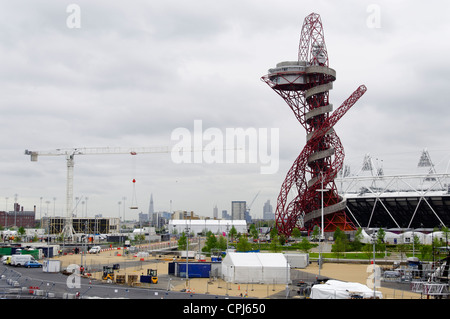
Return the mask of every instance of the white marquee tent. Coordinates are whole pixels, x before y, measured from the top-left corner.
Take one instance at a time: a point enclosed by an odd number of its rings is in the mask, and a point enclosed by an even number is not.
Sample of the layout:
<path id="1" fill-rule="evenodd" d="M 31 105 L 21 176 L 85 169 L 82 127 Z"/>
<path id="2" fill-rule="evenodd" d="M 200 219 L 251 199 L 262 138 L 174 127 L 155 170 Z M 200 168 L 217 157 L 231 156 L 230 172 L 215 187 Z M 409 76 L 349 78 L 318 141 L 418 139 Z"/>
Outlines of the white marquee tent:
<path id="1" fill-rule="evenodd" d="M 435 240 L 437 238 L 439 240 L 445 243 L 445 242 L 450 240 L 450 234 L 446 233 L 442 231 L 439 231 L 427 234 L 426 235 L 424 240 L 424 244 L 426 244 L 431 245 L 434 239 Z"/>
<path id="2" fill-rule="evenodd" d="M 222 262 L 222 274 L 223 278 L 226 282 L 239 283 L 254 283 L 277 284 L 285 283 L 290 281 L 290 267 L 284 255 L 280 253 L 239 253 L 229 252 Z"/>
<path id="3" fill-rule="evenodd" d="M 374 293 L 372 289 L 365 285 L 359 283 L 353 282 L 345 282 L 337 280 L 329 280 L 323 284 L 316 284 L 311 288 L 311 292 L 310 299 L 350 299 L 352 294 L 360 296 L 363 298 L 372 298 Z M 376 290 L 375 294 L 376 298 L 382 299 L 382 293 Z"/>
<path id="4" fill-rule="evenodd" d="M 408 244 L 412 244 L 414 240 L 414 236 L 418 238 L 420 243 L 424 243 L 426 235 L 424 233 L 416 231 L 406 231 L 406 232 L 399 234 L 399 242 L 397 243 Z"/>

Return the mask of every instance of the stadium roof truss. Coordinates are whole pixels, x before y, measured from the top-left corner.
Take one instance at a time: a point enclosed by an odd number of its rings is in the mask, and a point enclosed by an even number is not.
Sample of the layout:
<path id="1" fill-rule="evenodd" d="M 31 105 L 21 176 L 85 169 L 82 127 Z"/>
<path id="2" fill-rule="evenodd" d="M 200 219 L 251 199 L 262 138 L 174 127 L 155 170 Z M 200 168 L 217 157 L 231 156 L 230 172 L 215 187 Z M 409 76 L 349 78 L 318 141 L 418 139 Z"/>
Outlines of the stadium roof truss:
<path id="1" fill-rule="evenodd" d="M 346 210 L 356 226 L 364 228 L 376 227 L 395 228 L 430 228 L 446 226 L 450 226 L 450 174 L 435 174 L 411 175 L 371 176 L 355 176 L 336 179 L 336 184 L 346 200 Z"/>

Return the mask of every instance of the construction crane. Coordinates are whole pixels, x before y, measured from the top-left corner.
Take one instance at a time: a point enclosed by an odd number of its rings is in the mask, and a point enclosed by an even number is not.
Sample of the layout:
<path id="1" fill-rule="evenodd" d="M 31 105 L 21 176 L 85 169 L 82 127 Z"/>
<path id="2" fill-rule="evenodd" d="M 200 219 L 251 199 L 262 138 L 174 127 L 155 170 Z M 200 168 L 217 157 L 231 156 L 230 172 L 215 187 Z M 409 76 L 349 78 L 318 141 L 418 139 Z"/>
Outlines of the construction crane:
<path id="1" fill-rule="evenodd" d="M 255 196 L 250 204 L 247 209 L 248 214 L 250 217 L 250 211 L 252 206 L 259 194 L 261 190 L 255 195 Z"/>
<path id="2" fill-rule="evenodd" d="M 65 237 L 72 238 L 75 233 L 72 222 L 73 200 L 74 161 L 75 155 L 100 155 L 123 154 L 128 154 L 132 155 L 152 153 L 166 153 L 171 152 L 167 146 L 161 146 L 159 147 L 138 147 L 132 148 L 110 147 L 82 148 L 63 148 L 50 151 L 33 151 L 25 150 L 25 155 L 29 155 L 32 162 L 36 162 L 39 156 L 65 156 L 67 161 L 67 173 L 66 196 L 66 214 L 67 218 L 64 226 L 63 233 Z"/>

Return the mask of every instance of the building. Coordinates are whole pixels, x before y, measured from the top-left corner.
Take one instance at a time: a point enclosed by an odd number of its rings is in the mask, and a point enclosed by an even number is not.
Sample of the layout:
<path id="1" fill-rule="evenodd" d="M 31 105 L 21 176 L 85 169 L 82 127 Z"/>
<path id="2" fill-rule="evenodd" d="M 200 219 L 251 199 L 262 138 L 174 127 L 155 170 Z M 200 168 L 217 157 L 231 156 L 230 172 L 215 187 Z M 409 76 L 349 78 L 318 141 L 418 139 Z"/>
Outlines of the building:
<path id="1" fill-rule="evenodd" d="M 231 214 L 232 220 L 244 220 L 245 218 L 245 214 L 247 210 L 246 205 L 246 201 L 232 201 L 232 212 Z"/>
<path id="2" fill-rule="evenodd" d="M 172 214 L 168 212 L 163 211 L 161 212 L 154 212 L 151 217 L 150 224 L 150 226 L 152 226 L 156 228 L 156 229 L 160 229 L 162 227 L 167 224 L 168 220 L 172 219 L 171 218 Z"/>
<path id="3" fill-rule="evenodd" d="M 10 212 L 0 211 L 0 225 L 5 228 L 14 227 L 34 228 L 35 224 L 36 206 L 34 206 L 34 211 L 24 211 L 22 207 L 16 202 L 14 205 L 15 210 Z"/>
<path id="4" fill-rule="evenodd" d="M 346 176 L 337 180 L 337 185 L 340 189 L 346 202 L 346 212 L 356 227 L 367 228 L 408 229 L 412 228 L 416 229 L 425 228 L 432 229 L 450 225 L 450 173 L 437 173 L 427 151 L 423 151 L 415 174 L 384 175 L 382 169 L 377 167 L 369 155 L 365 156 L 361 171 L 355 176 Z"/>
<path id="5" fill-rule="evenodd" d="M 138 219 L 139 223 L 143 224 L 148 223 L 149 223 L 150 220 L 149 217 L 150 214 L 146 214 L 141 212 L 138 215 Z"/>
<path id="6" fill-rule="evenodd" d="M 150 216 L 154 213 L 154 207 L 153 196 L 151 193 L 151 196 L 149 206 L 149 210 L 148 212 Z"/>
<path id="7" fill-rule="evenodd" d="M 217 204 L 213 209 L 213 217 L 214 219 L 218 219 L 218 209 Z"/>
<path id="8" fill-rule="evenodd" d="M 192 211 L 188 212 L 189 211 L 174 211 L 172 214 L 171 220 L 172 219 L 179 219 L 198 220 L 201 218 Z"/>
<path id="9" fill-rule="evenodd" d="M 244 219 L 248 222 L 246 223 L 252 223 L 252 218 L 250 214 L 250 211 L 248 210 L 247 209 L 244 215 Z"/>
<path id="10" fill-rule="evenodd" d="M 231 216 L 228 214 L 227 210 L 222 210 L 222 219 L 227 220 L 231 220 Z"/>
<path id="11" fill-rule="evenodd" d="M 270 204 L 270 200 L 267 200 L 263 207 L 263 219 L 266 220 L 274 220 L 275 218 L 275 214 L 274 214 L 272 205 Z"/>

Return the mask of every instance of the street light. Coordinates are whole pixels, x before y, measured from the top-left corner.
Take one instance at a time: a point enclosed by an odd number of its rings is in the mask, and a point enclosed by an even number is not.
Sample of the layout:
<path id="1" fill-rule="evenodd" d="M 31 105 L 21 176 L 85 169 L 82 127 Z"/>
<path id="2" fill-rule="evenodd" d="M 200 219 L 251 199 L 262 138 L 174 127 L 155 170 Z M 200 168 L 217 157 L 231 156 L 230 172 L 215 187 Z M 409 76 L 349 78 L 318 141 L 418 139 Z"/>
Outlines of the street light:
<path id="1" fill-rule="evenodd" d="M 377 276 L 375 260 L 375 256 L 376 240 L 376 236 L 375 230 L 372 234 L 373 250 L 373 281 L 374 279 L 373 288 L 373 297 L 375 300 L 376 296 L 376 288 Z"/>
<path id="2" fill-rule="evenodd" d="M 187 223 L 187 219 L 186 222 L 186 231 L 187 235 L 186 246 L 186 285 L 188 288 L 189 282 L 188 267 L 189 249 L 189 230 L 190 230 Z"/>
<path id="3" fill-rule="evenodd" d="M 323 243 L 322 242 L 324 239 L 324 197 L 323 193 L 329 189 L 324 189 L 323 184 L 324 177 L 322 172 L 320 173 L 321 181 L 321 189 L 317 189 L 316 191 L 321 192 L 321 232 L 319 240 L 320 242 L 319 259 L 318 263 L 319 269 L 319 276 L 321 275 L 320 271 L 322 267 L 322 247 Z"/>

